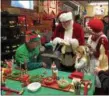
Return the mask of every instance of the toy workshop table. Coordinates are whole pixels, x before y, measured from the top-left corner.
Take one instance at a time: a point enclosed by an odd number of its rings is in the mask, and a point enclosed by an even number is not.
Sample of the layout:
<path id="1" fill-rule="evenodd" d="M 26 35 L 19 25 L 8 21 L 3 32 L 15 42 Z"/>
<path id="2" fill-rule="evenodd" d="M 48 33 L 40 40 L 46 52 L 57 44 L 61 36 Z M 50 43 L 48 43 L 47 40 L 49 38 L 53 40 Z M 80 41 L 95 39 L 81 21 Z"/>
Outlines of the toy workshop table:
<path id="1" fill-rule="evenodd" d="M 66 92 L 58 90 L 45 87 L 41 87 L 40 89 L 35 92 L 32 92 L 28 91 L 26 87 L 25 86 L 25 90 L 23 94 L 21 95 L 31 95 L 29 94 L 37 96 L 36 95 L 38 96 L 41 95 L 47 96 L 50 95 L 50 96 L 53 95 L 66 95 L 64 96 L 69 95 L 74 95 L 75 93 L 70 92 Z M 22 87 L 21 85 L 22 85 L 19 81 L 9 80 L 10 79 L 6 80 L 6 87 L 16 90 L 21 91 Z M 93 94 L 95 90 L 95 77 L 92 75 L 86 75 L 85 74 L 84 79 L 89 80 L 93 81 L 92 82 L 92 83 L 90 90 L 89 88 L 88 95 L 93 95 Z M 43 68 L 38 68 L 40 69 L 33 70 L 28 72 L 31 76 L 37 74 L 41 74 L 46 70 Z M 60 78 L 63 77 L 70 82 L 71 82 L 71 78 L 70 80 L 68 77 L 70 73 L 61 71 L 58 72 Z M 50 69 L 46 69 L 47 73 L 47 76 L 51 76 L 51 70 Z M 83 94 L 83 90 L 81 90 L 81 96 Z M 2 90 L 2 95 L 5 94 L 4 90 L 3 92 Z"/>

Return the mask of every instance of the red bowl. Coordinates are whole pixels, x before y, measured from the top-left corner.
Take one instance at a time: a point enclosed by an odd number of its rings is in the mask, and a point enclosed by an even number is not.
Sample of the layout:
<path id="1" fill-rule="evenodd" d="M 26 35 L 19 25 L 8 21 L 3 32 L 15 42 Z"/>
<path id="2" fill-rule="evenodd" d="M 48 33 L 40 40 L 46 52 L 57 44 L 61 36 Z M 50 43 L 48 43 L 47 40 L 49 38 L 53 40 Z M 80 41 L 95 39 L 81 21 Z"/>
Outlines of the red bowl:
<path id="1" fill-rule="evenodd" d="M 44 83 L 47 85 L 50 85 L 54 83 L 56 81 L 51 77 L 46 78 L 44 79 Z"/>

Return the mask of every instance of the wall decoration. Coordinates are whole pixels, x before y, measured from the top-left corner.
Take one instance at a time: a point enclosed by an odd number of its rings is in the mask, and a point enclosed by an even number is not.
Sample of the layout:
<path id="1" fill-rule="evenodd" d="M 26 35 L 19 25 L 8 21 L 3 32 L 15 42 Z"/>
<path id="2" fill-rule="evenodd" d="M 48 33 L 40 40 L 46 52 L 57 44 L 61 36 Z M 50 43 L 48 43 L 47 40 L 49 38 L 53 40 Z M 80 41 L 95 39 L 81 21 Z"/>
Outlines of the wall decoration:
<path id="1" fill-rule="evenodd" d="M 43 2 L 44 10 L 48 15 L 49 13 L 49 2 L 47 0 Z"/>
<path id="2" fill-rule="evenodd" d="M 54 0 L 53 2 L 53 0 L 49 2 L 50 6 L 50 8 L 55 9 L 56 9 L 56 1 Z"/>
<path id="3" fill-rule="evenodd" d="M 96 15 L 104 15 L 105 13 L 105 9 L 101 6 L 95 6 L 93 10 L 95 16 Z"/>
<path id="4" fill-rule="evenodd" d="M 56 16 L 57 13 L 57 1 L 55 0 L 51 1 L 49 1 L 49 14 L 52 14 L 52 10 L 55 14 Z"/>

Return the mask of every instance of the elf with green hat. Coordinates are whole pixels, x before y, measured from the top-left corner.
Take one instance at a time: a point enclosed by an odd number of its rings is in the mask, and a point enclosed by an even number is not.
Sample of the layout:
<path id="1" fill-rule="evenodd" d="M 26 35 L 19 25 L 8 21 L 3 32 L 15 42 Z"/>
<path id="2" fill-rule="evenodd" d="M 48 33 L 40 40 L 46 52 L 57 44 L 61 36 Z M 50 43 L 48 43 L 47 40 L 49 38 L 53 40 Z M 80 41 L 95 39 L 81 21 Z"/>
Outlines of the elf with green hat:
<path id="1" fill-rule="evenodd" d="M 41 67 L 46 67 L 46 64 L 43 62 L 42 61 L 40 54 L 40 46 L 41 44 L 40 39 L 40 35 L 39 35 L 35 33 L 33 32 L 35 31 L 29 31 L 25 33 L 27 34 L 26 37 L 26 42 L 19 47 L 18 48 L 16 51 L 15 57 L 17 66 L 21 67 L 25 67 L 25 62 L 27 66 L 28 71 L 29 70 L 35 69 Z"/>

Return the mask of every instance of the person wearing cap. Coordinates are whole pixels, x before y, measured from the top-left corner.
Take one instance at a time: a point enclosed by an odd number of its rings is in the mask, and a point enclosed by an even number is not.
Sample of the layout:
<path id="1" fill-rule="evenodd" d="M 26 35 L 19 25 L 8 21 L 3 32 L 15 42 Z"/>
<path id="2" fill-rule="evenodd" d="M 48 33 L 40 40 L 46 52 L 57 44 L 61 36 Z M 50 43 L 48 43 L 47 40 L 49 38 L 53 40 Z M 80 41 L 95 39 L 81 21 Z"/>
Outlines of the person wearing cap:
<path id="1" fill-rule="evenodd" d="M 79 23 L 74 22 L 72 14 L 72 12 L 71 12 L 65 11 L 67 12 L 61 12 L 58 16 L 58 18 L 60 22 L 56 28 L 52 37 L 52 42 L 54 46 L 55 46 L 59 46 L 57 45 L 62 46 L 58 49 L 62 51 L 59 52 L 62 53 L 61 58 L 62 58 L 61 69 L 64 70 L 72 71 L 76 69 L 74 69 L 74 63 L 72 62 L 75 62 L 73 57 L 74 57 L 75 52 L 76 48 L 80 45 L 84 45 L 85 42 L 84 37 L 84 33 L 82 28 Z M 53 48 L 57 50 L 58 50 L 57 47 Z"/>
<path id="2" fill-rule="evenodd" d="M 98 77 L 94 72 L 94 68 L 98 66 L 99 66 L 99 62 L 98 59 L 100 56 L 100 52 L 101 44 L 104 48 L 105 50 L 105 54 L 106 54 L 108 58 L 108 40 L 104 33 L 103 34 L 103 29 L 104 27 L 103 22 L 99 19 L 94 18 L 92 19 L 88 22 L 89 29 L 90 28 L 92 34 L 89 36 L 87 43 L 88 46 L 90 51 L 89 50 L 90 54 L 90 71 L 93 75 L 94 73 L 96 77 L 96 86 L 97 88 L 101 88 L 101 83 Z"/>
<path id="3" fill-rule="evenodd" d="M 17 48 L 15 56 L 17 66 L 24 68 L 25 68 L 25 64 L 26 62 L 27 70 L 37 69 L 36 68 L 42 67 L 46 67 L 46 65 L 43 61 L 42 63 L 42 59 L 40 55 L 40 49 L 39 51 L 40 47 L 40 35 L 32 33 L 33 32 L 29 31 L 26 36 L 26 43 L 23 44 Z"/>
<path id="4" fill-rule="evenodd" d="M 97 58 L 98 58 L 100 54 L 100 46 L 103 45 L 104 46 L 106 55 L 108 56 L 108 40 L 106 36 L 103 31 L 104 26 L 101 20 L 99 19 L 98 19 L 94 18 L 96 19 L 91 19 L 88 23 L 88 25 L 91 31 L 92 31 L 91 34 L 88 39 L 88 43 L 87 41 L 88 44 L 91 48 L 96 59 Z"/>

